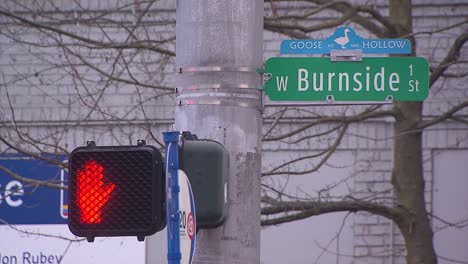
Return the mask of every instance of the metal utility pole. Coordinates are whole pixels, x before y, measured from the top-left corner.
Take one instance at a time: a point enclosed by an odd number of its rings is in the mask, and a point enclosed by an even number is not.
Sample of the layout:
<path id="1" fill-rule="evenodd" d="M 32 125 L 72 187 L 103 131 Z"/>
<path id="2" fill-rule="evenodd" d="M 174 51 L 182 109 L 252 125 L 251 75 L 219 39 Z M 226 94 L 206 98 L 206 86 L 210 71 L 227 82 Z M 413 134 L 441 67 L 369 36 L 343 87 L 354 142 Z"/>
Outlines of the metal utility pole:
<path id="1" fill-rule="evenodd" d="M 260 193 L 262 120 L 261 115 L 261 75 L 256 71 L 263 65 L 263 0 L 220 0 L 216 1 L 202 0 L 184 0 L 177 2 L 176 39 L 176 66 L 180 71 L 176 78 L 177 102 L 175 117 L 177 130 L 188 130 L 202 138 L 213 139 L 223 144 L 230 154 L 230 176 L 228 180 L 227 194 L 228 216 L 226 223 L 217 229 L 202 230 L 198 233 L 194 263 L 260 263 Z"/>

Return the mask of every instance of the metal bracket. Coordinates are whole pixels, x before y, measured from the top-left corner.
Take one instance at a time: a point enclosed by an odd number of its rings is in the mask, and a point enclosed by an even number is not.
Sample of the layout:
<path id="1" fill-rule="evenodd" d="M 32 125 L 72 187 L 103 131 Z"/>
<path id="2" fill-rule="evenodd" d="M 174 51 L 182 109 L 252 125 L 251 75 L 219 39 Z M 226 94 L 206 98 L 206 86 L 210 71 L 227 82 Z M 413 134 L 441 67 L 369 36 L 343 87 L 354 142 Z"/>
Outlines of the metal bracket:
<path id="1" fill-rule="evenodd" d="M 335 102 L 334 97 L 333 95 L 327 95 L 326 98 L 325 102 L 328 104 L 333 104 Z"/>
<path id="2" fill-rule="evenodd" d="M 214 105 L 233 106 L 257 109 L 261 110 L 262 106 L 261 105 L 261 101 L 260 103 L 254 102 L 242 102 L 232 101 L 220 98 L 202 98 L 200 99 L 185 99 L 177 100 L 177 106 L 196 105 Z"/>
<path id="3" fill-rule="evenodd" d="M 331 105 L 335 106 L 352 105 L 382 105 L 393 104 L 393 95 L 388 95 L 384 101 L 335 101 L 334 95 L 327 95 L 324 101 L 314 101 L 310 102 L 296 101 L 275 101 L 266 103 L 262 106 L 267 107 L 294 106 L 298 107 L 309 106 L 324 106 Z"/>
<path id="4" fill-rule="evenodd" d="M 179 91 L 193 91 L 209 89 L 249 89 L 262 90 L 262 88 L 258 88 L 257 86 L 253 86 L 248 84 L 237 84 L 233 85 L 229 84 L 221 84 L 217 83 L 219 84 L 206 84 L 192 85 L 188 85 L 184 87 L 180 87 L 176 88 L 176 93 L 179 93 Z"/>
<path id="5" fill-rule="evenodd" d="M 357 61 L 362 61 L 363 55 L 363 54 L 362 50 L 331 50 L 330 57 L 331 61 L 334 62 L 350 61 L 354 61 L 359 62 Z"/>
<path id="6" fill-rule="evenodd" d="M 95 141 L 91 140 L 87 141 L 87 147 L 93 148 L 91 147 L 96 147 L 96 145 Z"/>
<path id="7" fill-rule="evenodd" d="M 181 74 L 185 72 L 236 72 L 250 72 L 259 73 L 259 69 L 254 67 L 249 67 L 221 66 L 193 66 L 191 67 L 181 67 L 177 69 L 177 73 Z"/>
<path id="8" fill-rule="evenodd" d="M 137 146 L 145 146 L 146 145 L 146 141 L 144 140 L 140 140 L 142 139 L 138 140 L 137 141 Z"/>
<path id="9" fill-rule="evenodd" d="M 392 95 L 388 95 L 385 100 L 385 103 L 392 104 L 393 104 L 393 96 Z"/>
<path id="10" fill-rule="evenodd" d="M 276 101 L 274 102 L 269 102 L 264 104 L 264 107 L 283 107 L 287 106 L 294 107 L 320 106 L 331 106 L 329 105 L 337 106 L 360 105 L 383 105 L 392 104 L 392 102 L 388 101 L 316 101 L 312 102 L 292 101 Z"/>
<path id="11" fill-rule="evenodd" d="M 263 85 L 264 85 L 272 78 L 272 74 L 270 73 L 263 73 L 262 77 Z"/>

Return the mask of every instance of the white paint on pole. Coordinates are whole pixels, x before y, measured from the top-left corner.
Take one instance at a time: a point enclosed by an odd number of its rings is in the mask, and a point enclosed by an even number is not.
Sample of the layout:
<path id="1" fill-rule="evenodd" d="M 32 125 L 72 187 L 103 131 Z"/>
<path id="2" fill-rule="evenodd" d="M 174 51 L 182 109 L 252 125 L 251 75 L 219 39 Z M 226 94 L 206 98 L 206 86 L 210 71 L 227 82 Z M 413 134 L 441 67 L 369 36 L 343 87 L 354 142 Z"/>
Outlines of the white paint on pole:
<path id="1" fill-rule="evenodd" d="M 179 196 L 180 234 L 181 264 L 192 264 L 195 249 L 196 237 L 196 219 L 195 204 L 191 187 L 189 180 L 186 174 L 180 169 L 178 172 L 179 179 L 178 179 L 180 191 Z"/>

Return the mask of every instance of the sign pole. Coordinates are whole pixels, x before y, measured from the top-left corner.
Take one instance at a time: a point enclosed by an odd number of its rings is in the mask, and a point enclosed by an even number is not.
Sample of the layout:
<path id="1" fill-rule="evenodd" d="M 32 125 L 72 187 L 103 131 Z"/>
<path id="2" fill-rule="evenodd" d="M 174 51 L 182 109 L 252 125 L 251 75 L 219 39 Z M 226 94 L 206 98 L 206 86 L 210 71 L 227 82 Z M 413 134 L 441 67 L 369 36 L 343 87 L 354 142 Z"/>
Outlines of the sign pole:
<path id="1" fill-rule="evenodd" d="M 176 126 L 179 130 L 190 131 L 202 139 L 212 139 L 222 144 L 229 151 L 230 161 L 229 174 L 225 191 L 225 199 L 227 203 L 227 219 L 223 226 L 212 229 L 201 229 L 197 235 L 196 247 L 193 263 L 216 263 L 221 264 L 244 263 L 260 263 L 260 199 L 262 115 L 262 80 L 258 70 L 263 64 L 263 32 L 264 0 L 214 1 L 183 0 L 177 2 L 176 47 L 176 66 L 179 73 L 174 80 L 177 87 L 175 117 Z"/>
<path id="2" fill-rule="evenodd" d="M 180 242 L 180 238 L 179 234 L 180 230 L 179 223 L 180 219 L 179 212 L 179 192 L 180 190 L 178 180 L 178 171 L 179 167 L 178 154 L 179 131 L 170 131 L 168 132 L 163 132 L 164 142 L 165 142 L 166 164 L 166 194 L 167 230 L 168 252 L 167 256 L 168 260 L 168 264 L 180 264 L 181 260 Z"/>

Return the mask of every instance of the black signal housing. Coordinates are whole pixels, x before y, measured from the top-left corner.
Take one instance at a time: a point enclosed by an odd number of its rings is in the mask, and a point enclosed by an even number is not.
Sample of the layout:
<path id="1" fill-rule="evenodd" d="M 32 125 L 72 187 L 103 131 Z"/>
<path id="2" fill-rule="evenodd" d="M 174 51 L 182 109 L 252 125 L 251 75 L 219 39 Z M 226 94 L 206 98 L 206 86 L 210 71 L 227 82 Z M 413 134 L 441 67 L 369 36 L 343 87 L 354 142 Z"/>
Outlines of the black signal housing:
<path id="1" fill-rule="evenodd" d="M 145 236 L 152 235 L 165 227 L 166 223 L 165 194 L 165 177 L 163 171 L 163 165 L 161 153 L 157 148 L 147 145 L 141 140 L 137 146 L 97 146 L 91 140 L 86 147 L 79 147 L 72 151 L 69 157 L 69 204 L 68 225 L 71 232 L 77 236 L 84 237 L 91 242 L 97 237 L 104 236 L 137 236 L 139 241 L 143 241 Z"/>

